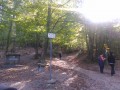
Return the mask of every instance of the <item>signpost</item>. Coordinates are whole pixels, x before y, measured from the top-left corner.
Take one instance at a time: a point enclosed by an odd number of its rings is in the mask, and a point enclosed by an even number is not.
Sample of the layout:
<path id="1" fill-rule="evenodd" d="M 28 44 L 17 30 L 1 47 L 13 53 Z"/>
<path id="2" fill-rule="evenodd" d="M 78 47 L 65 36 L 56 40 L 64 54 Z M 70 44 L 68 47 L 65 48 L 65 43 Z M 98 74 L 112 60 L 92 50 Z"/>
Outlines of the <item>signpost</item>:
<path id="1" fill-rule="evenodd" d="M 53 33 L 48 33 L 48 38 L 52 39 L 55 38 L 56 35 Z"/>
<path id="2" fill-rule="evenodd" d="M 50 80 L 51 80 L 53 81 L 49 81 L 49 83 L 52 83 L 56 81 L 53 80 L 52 79 L 52 39 L 55 38 L 56 35 L 53 33 L 48 33 L 48 37 L 50 40 Z"/>

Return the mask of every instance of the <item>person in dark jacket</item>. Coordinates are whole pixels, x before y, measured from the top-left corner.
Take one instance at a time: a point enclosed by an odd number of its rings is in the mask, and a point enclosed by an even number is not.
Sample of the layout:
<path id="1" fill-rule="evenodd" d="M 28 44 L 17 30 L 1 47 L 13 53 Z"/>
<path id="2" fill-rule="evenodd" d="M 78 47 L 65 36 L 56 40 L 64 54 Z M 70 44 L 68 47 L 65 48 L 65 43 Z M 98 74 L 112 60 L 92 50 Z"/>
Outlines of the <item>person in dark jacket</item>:
<path id="1" fill-rule="evenodd" d="M 105 59 L 102 53 L 98 58 L 98 63 L 100 68 L 100 72 L 103 73 L 104 67 L 104 63 Z"/>
<path id="2" fill-rule="evenodd" d="M 59 55 L 60 61 L 62 58 L 62 49 L 60 48 L 58 53 Z"/>
<path id="3" fill-rule="evenodd" d="M 108 56 L 108 62 L 111 67 L 111 75 L 112 77 L 115 73 L 115 68 L 114 70 L 115 64 L 115 55 L 114 57 L 113 52 L 110 52 Z"/>

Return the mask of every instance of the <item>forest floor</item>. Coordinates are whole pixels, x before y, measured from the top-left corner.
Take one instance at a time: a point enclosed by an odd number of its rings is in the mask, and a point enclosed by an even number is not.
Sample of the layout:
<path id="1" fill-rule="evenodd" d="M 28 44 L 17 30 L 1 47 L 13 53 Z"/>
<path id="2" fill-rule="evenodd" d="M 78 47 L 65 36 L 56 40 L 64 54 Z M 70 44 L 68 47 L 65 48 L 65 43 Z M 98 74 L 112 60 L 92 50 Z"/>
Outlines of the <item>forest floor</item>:
<path id="1" fill-rule="evenodd" d="M 38 61 L 33 59 L 34 52 L 30 49 L 20 50 L 21 56 L 21 60 L 19 65 L 4 65 L 4 59 L 2 58 L 0 59 L 0 90 L 2 90 L 1 88 L 4 87 L 13 87 L 18 89 L 19 90 L 120 90 L 120 70 L 119 72 L 120 66 L 120 61 L 118 60 L 117 59 L 115 70 L 116 70 L 116 74 L 113 76 L 110 75 L 110 67 L 109 65 L 105 65 L 104 73 L 102 75 L 99 71 L 99 68 L 97 63 L 87 63 L 86 61 L 86 57 L 85 55 L 81 55 L 80 58 L 76 58 L 76 53 L 64 55 L 63 56 L 61 61 L 58 57 L 53 58 L 52 63 L 52 79 L 56 81 L 56 82 L 51 84 L 48 82 L 50 79 L 49 65 L 48 67 L 47 65 L 44 69 L 40 70 L 41 69 L 38 70 L 37 62 Z M 48 65 L 49 63 L 49 57 L 48 59 Z"/>

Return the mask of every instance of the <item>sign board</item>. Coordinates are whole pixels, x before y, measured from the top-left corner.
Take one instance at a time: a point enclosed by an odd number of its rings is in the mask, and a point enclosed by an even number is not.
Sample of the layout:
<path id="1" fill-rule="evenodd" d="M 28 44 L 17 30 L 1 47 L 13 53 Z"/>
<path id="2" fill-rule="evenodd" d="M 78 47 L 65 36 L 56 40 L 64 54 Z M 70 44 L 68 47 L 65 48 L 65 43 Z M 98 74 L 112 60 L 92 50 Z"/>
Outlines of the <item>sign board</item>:
<path id="1" fill-rule="evenodd" d="M 48 33 L 48 38 L 55 38 L 56 35 L 53 33 Z"/>
<path id="2" fill-rule="evenodd" d="M 15 56 L 11 56 L 7 59 L 11 61 L 13 61 L 11 60 L 15 61 L 19 60 L 19 58 Z"/>
<path id="3" fill-rule="evenodd" d="M 11 63 L 15 63 L 13 64 L 18 63 L 19 63 L 20 59 L 20 54 L 7 54 L 6 57 L 6 63 L 10 64 Z"/>

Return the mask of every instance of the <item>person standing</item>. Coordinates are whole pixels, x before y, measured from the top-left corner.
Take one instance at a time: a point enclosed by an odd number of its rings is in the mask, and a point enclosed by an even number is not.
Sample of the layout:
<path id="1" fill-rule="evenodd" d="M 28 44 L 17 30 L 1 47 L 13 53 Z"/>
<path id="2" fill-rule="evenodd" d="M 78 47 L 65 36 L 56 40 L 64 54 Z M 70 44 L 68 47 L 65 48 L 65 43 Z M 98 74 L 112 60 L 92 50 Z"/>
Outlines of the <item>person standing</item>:
<path id="1" fill-rule="evenodd" d="M 115 55 L 114 57 L 113 52 L 110 52 L 108 56 L 108 62 L 111 67 L 111 75 L 112 77 L 115 73 L 115 68 L 114 70 L 115 64 Z"/>
<path id="2" fill-rule="evenodd" d="M 108 57 L 110 50 L 110 48 L 106 48 L 105 51 L 105 55 L 104 55 L 106 59 L 105 62 L 106 65 L 108 65 L 108 61 L 107 63 L 108 59 Z"/>
<path id="3" fill-rule="evenodd" d="M 60 47 L 58 54 L 59 52 L 59 57 L 61 61 L 62 55 L 62 49 Z"/>
<path id="4" fill-rule="evenodd" d="M 105 59 L 102 53 L 98 58 L 98 63 L 100 68 L 100 72 L 103 73 L 104 67 L 104 63 Z"/>

